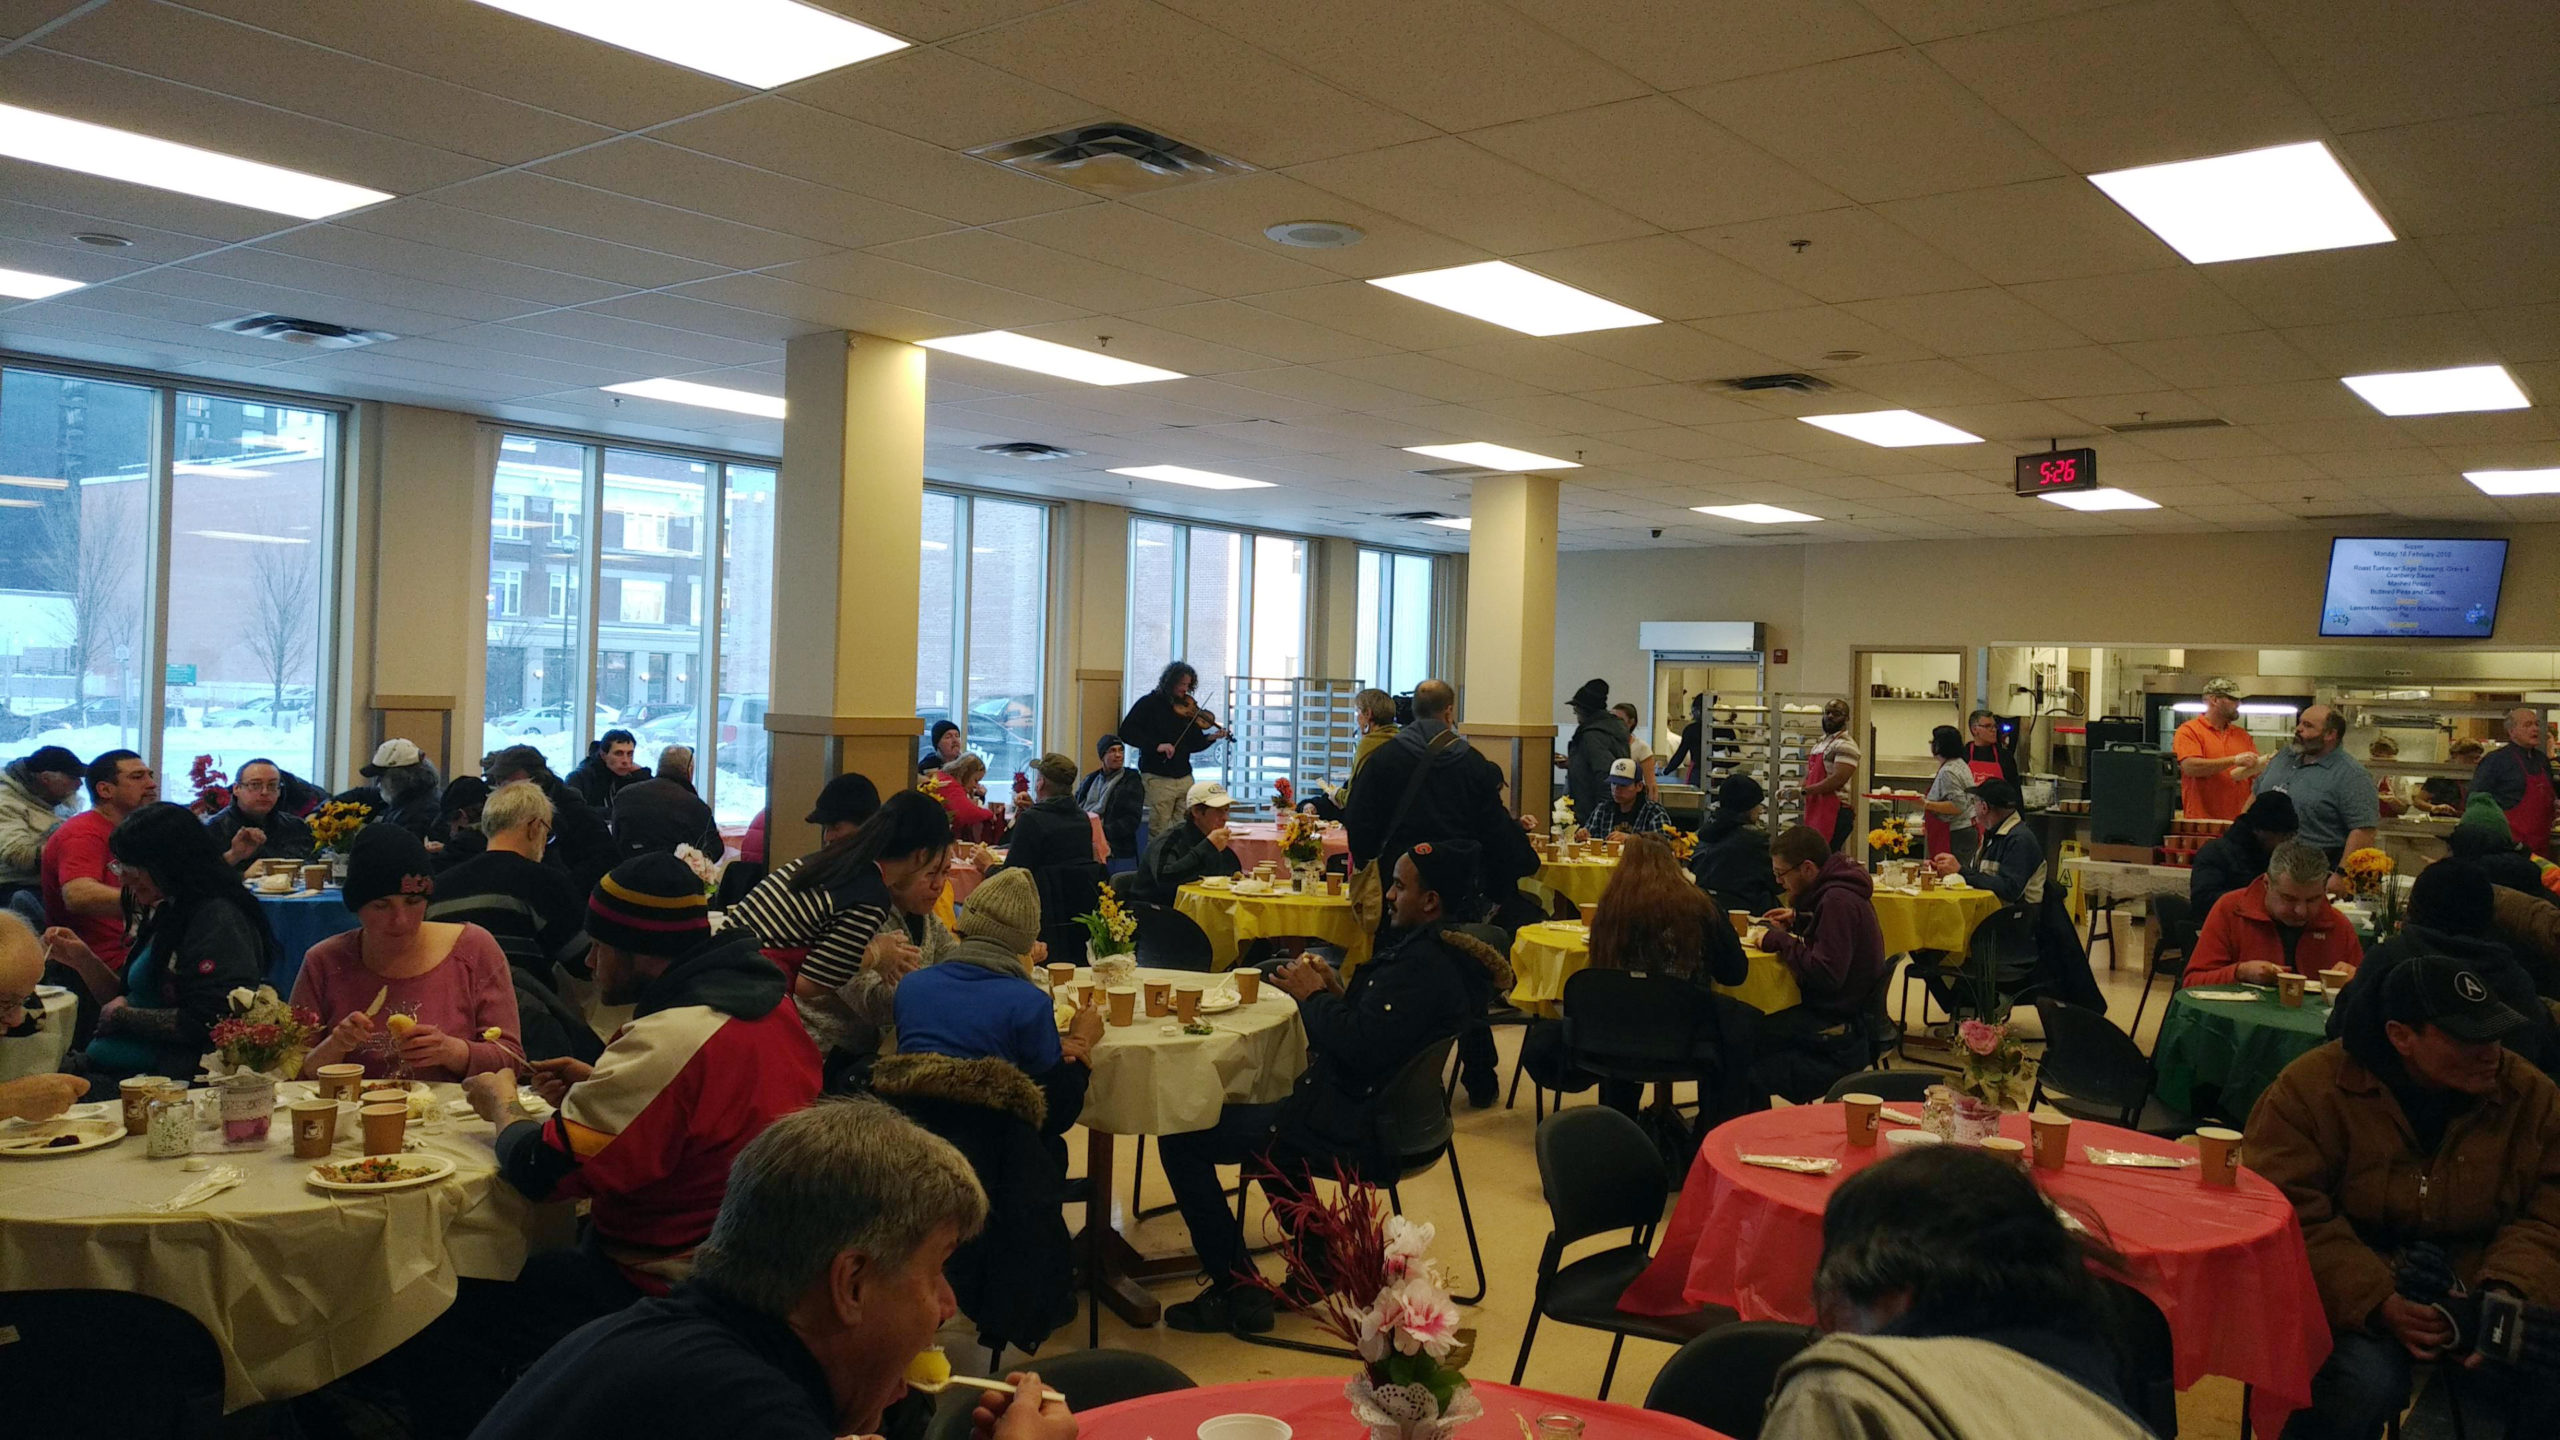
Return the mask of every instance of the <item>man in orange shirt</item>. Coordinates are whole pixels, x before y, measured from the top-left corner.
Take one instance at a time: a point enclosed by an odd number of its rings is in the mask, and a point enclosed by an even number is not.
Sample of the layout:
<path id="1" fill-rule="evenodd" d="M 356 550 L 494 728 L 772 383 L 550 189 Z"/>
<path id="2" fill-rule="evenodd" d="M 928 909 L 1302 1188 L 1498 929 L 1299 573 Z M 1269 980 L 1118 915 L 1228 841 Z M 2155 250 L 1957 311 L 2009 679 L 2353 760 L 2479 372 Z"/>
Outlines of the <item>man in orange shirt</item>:
<path id="1" fill-rule="evenodd" d="M 2186 818 L 2235 820 L 2251 801 L 2251 778 L 2264 763 L 2248 731 L 2236 723 L 2241 695 L 2234 681 L 2216 677 L 2203 688 L 2204 713 L 2179 725 L 2172 743 L 2181 774 L 2182 808 Z"/>

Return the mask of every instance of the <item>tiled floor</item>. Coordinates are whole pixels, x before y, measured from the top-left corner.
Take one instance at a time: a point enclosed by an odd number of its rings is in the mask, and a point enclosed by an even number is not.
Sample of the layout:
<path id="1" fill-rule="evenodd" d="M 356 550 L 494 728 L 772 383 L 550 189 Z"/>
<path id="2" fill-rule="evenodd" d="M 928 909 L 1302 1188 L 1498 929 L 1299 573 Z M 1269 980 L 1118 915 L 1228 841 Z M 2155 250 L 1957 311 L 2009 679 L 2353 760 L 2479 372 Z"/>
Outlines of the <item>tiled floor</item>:
<path id="1" fill-rule="evenodd" d="M 1523 1330 L 1538 1257 L 1549 1228 L 1532 1150 L 1534 1123 L 1525 1092 L 1517 1110 L 1459 1111 L 1458 1139 L 1476 1224 L 1492 1276 L 1489 1296 L 1467 1316 L 1479 1334 L 1471 1375 L 1507 1381 Z M 1346 1374 L 1344 1361 L 1246 1344 L 1228 1337 L 1185 1334 L 1162 1326 L 1135 1330 L 1106 1311 L 1102 1323 L 1102 1344 L 1158 1354 L 1205 1384 L 1274 1376 Z M 1549 1324 L 1541 1327 L 1524 1384 L 1568 1396 L 1595 1397 L 1610 1338 L 1604 1333 Z M 1402 1186 L 1408 1216 L 1440 1226 L 1436 1252 L 1460 1285 L 1473 1288 L 1455 1198 L 1445 1165 Z M 2181 1398 L 2181 1432 L 2194 1437 L 2237 1434 L 2240 1386 L 2209 1378 Z M 2097 972 L 2119 1026 L 2132 1016 L 2140 986 L 2142 930 L 2120 921 L 2123 955 L 2116 970 Z M 1640 1402 L 1670 1347 L 1630 1339 L 1609 1398 L 1632 1405 Z M 1180 1218 L 1169 1215 L 1146 1222 L 1135 1233 L 1142 1249 L 1171 1251 L 1183 1244 Z M 1083 1346 L 1087 1325 L 1082 1317 L 1050 1340 L 1048 1353 Z M 1150 1206 L 1170 1199 L 1150 1145 L 1145 1197 Z M 1168 1304 L 1194 1295 L 1193 1281 L 1163 1281 L 1155 1293 Z M 2155 994 L 2144 1015 L 2142 1041 L 2147 1049 L 2165 994 Z M 1507 1080 L 1519 1029 L 1498 1029 Z M 1132 1145 L 1122 1144 L 1117 1191 L 1126 1200 Z M 1279 1334 L 1318 1338 L 1306 1323 L 1283 1315 Z M 1079 1136 L 1072 1143 L 1080 1167 L 1083 1148 Z"/>

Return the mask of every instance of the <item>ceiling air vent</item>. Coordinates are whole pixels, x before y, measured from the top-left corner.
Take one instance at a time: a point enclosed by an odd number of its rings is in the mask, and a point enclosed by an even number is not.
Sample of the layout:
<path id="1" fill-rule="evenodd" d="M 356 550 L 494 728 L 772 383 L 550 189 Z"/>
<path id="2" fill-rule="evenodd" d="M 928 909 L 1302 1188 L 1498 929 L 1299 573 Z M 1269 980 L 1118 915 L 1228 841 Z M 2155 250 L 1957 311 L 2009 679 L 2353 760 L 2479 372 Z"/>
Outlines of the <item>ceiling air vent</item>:
<path id="1" fill-rule="evenodd" d="M 973 149 L 971 155 L 1108 198 L 1126 198 L 1149 194 L 1196 181 L 1252 173 L 1253 166 L 1123 122 L 1106 122 Z"/>
<path id="2" fill-rule="evenodd" d="M 1036 442 L 1003 442 L 982 445 L 975 447 L 979 452 L 1009 459 L 1040 462 L 1068 459 L 1084 453 L 1054 445 Z"/>
<path id="3" fill-rule="evenodd" d="M 1822 394 L 1834 388 L 1830 383 L 1810 374 L 1785 372 L 1780 373 L 1733 378 L 1718 383 L 1718 388 L 1739 392 L 1787 391 L 1802 394 Z"/>
<path id="4" fill-rule="evenodd" d="M 1420 510 L 1405 512 L 1392 512 L 1382 518 L 1411 523 L 1421 523 L 1456 518 L 1446 513 L 1433 510 Z"/>
<path id="5" fill-rule="evenodd" d="M 274 314 L 257 314 L 215 323 L 207 327 L 219 331 L 315 349 L 347 349 L 390 341 L 399 337 L 387 332 L 352 328 L 331 323 Z"/>
<path id="6" fill-rule="evenodd" d="M 1426 469 L 1417 469 L 1410 472 L 1431 479 L 1455 483 L 1471 484 L 1476 481 L 1504 476 L 1509 473 L 1478 466 L 1457 465 Z"/>
<path id="7" fill-rule="evenodd" d="M 2119 424 L 2106 424 L 2103 428 L 2114 433 L 2131 434 L 2221 428 L 2228 428 L 2229 422 L 2220 418 L 2209 417 L 2193 419 L 2153 421 L 2141 421 Z"/>

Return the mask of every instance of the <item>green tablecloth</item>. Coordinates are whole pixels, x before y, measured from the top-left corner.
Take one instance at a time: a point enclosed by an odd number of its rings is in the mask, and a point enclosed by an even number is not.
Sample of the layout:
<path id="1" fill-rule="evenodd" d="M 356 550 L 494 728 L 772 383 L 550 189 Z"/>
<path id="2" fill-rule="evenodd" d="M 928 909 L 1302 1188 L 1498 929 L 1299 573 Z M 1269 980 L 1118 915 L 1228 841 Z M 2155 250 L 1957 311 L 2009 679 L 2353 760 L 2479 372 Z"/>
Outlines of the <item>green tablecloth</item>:
<path id="1" fill-rule="evenodd" d="M 2283 1007 L 2273 988 L 2230 984 L 2203 987 L 2216 990 L 2253 989 L 2260 997 L 2249 1001 L 2198 1000 L 2184 988 L 2174 995 L 2162 1021 L 2154 1054 L 2157 1096 L 2168 1106 L 2190 1114 L 2197 1113 L 2197 1090 L 2206 1086 L 2220 1091 L 2214 1110 L 2235 1122 L 2244 1122 L 2258 1097 L 2290 1062 L 2325 1042 L 2330 1008 L 2321 998 L 2308 999 L 2298 1008 Z"/>

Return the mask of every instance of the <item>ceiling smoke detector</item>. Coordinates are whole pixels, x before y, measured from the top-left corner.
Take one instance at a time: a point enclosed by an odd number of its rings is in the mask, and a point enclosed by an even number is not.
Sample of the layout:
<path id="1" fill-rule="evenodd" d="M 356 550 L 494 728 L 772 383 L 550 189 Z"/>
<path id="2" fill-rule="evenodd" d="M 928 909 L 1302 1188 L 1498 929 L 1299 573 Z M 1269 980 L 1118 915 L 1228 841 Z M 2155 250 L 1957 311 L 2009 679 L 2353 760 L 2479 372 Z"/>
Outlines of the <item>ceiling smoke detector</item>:
<path id="1" fill-rule="evenodd" d="M 389 332 L 361 329 L 296 317 L 273 314 L 256 314 L 211 324 L 209 329 L 315 349 L 347 349 L 387 342 L 399 338 Z"/>
<path id="2" fill-rule="evenodd" d="M 1299 220 L 1279 223 L 1265 228 L 1266 237 L 1278 243 L 1299 248 L 1321 249 L 1342 248 L 1357 244 L 1365 238 L 1365 230 L 1344 222 L 1325 220 Z"/>
<path id="3" fill-rule="evenodd" d="M 1740 377 L 1713 383 L 1715 387 L 1737 392 L 1785 391 L 1809 395 L 1826 393 L 1834 388 L 1830 383 L 1810 374 L 1790 372 Z"/>
<path id="4" fill-rule="evenodd" d="M 1196 181 L 1252 173 L 1253 166 L 1123 122 L 1106 122 L 973 149 L 968 153 L 1006 167 L 1045 178 L 1106 198 L 1127 198 L 1149 194 Z"/>
<path id="5" fill-rule="evenodd" d="M 1054 445 L 1037 442 L 1003 442 L 975 446 L 979 452 L 1014 460 L 1043 462 L 1067 459 L 1084 453 Z"/>

